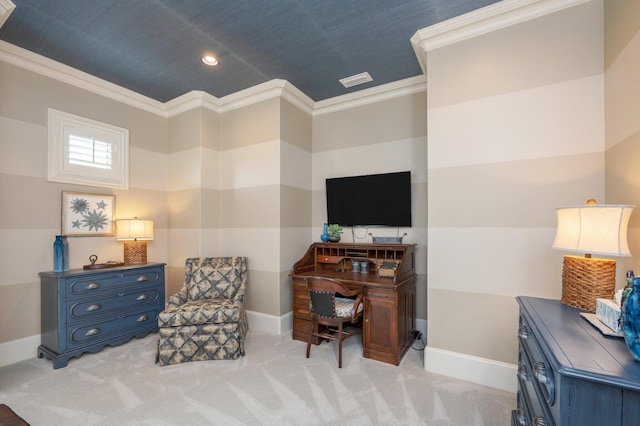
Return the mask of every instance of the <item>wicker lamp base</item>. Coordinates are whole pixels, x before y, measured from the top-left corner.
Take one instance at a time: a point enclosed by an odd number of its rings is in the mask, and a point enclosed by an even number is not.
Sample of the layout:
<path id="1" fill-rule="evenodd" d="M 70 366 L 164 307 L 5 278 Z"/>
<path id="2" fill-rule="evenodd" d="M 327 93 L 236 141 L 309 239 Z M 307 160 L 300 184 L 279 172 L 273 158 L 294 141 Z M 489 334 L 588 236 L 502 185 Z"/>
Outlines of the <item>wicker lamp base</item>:
<path id="1" fill-rule="evenodd" d="M 600 298 L 613 299 L 615 290 L 616 266 L 616 261 L 608 259 L 590 258 L 565 255 L 564 257 L 562 279 L 562 303 L 586 311 L 594 313 L 596 310 L 596 299 Z"/>
<path id="2" fill-rule="evenodd" d="M 147 262 L 147 241 L 124 241 L 124 263 L 129 265 L 146 264 Z"/>

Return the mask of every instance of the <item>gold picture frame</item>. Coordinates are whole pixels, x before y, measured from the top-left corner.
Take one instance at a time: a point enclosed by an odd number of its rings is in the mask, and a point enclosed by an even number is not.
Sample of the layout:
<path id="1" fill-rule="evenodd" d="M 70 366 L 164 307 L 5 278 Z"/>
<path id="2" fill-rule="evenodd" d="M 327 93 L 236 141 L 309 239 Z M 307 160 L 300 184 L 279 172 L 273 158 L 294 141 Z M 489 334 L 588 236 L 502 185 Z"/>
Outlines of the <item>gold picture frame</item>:
<path id="1" fill-rule="evenodd" d="M 70 237 L 99 236 L 115 236 L 114 218 L 115 206 L 115 195 L 103 194 L 95 194 L 66 191 L 62 191 L 62 215 L 61 234 Z"/>

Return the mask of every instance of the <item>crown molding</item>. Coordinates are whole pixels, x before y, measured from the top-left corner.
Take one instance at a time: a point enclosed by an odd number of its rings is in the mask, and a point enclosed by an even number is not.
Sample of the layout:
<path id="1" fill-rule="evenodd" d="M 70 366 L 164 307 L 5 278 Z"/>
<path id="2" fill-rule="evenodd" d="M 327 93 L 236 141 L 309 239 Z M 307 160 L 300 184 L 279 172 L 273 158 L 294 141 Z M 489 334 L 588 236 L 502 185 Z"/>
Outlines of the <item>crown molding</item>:
<path id="1" fill-rule="evenodd" d="M 412 77 L 358 91 L 317 102 L 312 115 L 320 115 L 374 103 L 394 98 L 422 92 L 426 93 L 427 88 L 426 75 L 419 75 Z"/>
<path id="2" fill-rule="evenodd" d="M 426 74 L 426 65 L 424 61 L 424 53 L 429 51 L 465 40 L 490 32 L 584 3 L 592 0 L 505 0 L 419 30 L 410 39 L 424 73 Z"/>
<path id="3" fill-rule="evenodd" d="M 164 103 L 155 100 L 130 90 L 9 43 L 0 40 L 0 60 L 65 83 L 166 118 L 200 107 L 221 113 L 240 108 L 270 99 L 279 97 L 286 100 L 305 112 L 311 115 L 333 112 L 426 90 L 426 77 L 422 75 L 339 96 L 318 102 L 314 101 L 288 81 L 280 79 L 274 79 L 220 98 L 202 91 L 192 91 Z"/>
<path id="4" fill-rule="evenodd" d="M 8 18 L 15 8 L 16 7 L 14 3 L 13 3 L 9 0 L 0 0 L 0 28 L 5 23 Z"/>
<path id="5" fill-rule="evenodd" d="M 164 104 L 135 92 L 76 69 L 14 45 L 0 40 L 0 60 L 71 85 L 106 97 L 132 106 L 159 115 L 165 115 Z"/>

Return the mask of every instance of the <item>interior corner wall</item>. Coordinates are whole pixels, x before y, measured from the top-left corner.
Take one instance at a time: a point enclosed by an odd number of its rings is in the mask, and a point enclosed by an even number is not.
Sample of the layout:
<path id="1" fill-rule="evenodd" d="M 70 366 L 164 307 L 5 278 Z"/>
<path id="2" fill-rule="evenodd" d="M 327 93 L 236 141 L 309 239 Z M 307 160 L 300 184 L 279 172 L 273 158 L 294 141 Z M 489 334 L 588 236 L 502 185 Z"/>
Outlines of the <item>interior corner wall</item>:
<path id="1" fill-rule="evenodd" d="M 247 289 L 246 307 L 249 311 L 258 312 L 273 317 L 280 316 L 280 253 L 282 242 L 280 238 L 281 194 L 280 161 L 281 142 L 280 137 L 280 98 L 274 98 L 222 113 L 219 121 L 218 162 L 218 224 L 217 235 L 219 252 L 225 255 L 248 256 L 250 284 Z"/>
<path id="2" fill-rule="evenodd" d="M 167 120 L 163 117 L 147 112 L 28 70 L 0 61 L 0 254 L 0 267 L 3 272 L 0 277 L 0 366 L 36 355 L 36 347 L 40 342 L 40 287 L 38 272 L 53 270 L 53 240 L 61 231 L 61 191 L 69 191 L 116 195 L 115 218 L 139 216 L 155 222 L 155 241 L 148 243 L 148 256 L 151 261 L 166 262 L 168 218 L 166 206 L 167 168 Z M 129 190 L 120 190 L 80 185 L 72 185 L 47 181 L 47 163 L 48 141 L 47 113 L 48 107 L 128 129 L 130 133 L 129 148 Z M 95 253 L 100 261 L 123 258 L 123 246 L 112 237 L 78 237 L 69 239 L 71 268 L 80 268 L 89 262 L 89 256 Z"/>
<path id="3" fill-rule="evenodd" d="M 639 78 L 640 74 L 640 2 L 633 0 L 605 0 L 605 95 L 606 161 L 605 165 L 606 175 L 605 180 L 606 200 L 607 204 L 628 204 L 637 206 L 630 218 L 628 240 L 632 258 L 617 258 L 618 284 L 627 269 L 634 269 L 636 275 L 640 275 L 639 267 L 640 253 L 640 169 L 639 165 L 640 153 L 640 87 Z"/>
<path id="4" fill-rule="evenodd" d="M 310 113 L 301 109 L 285 99 L 281 99 L 280 112 L 280 132 L 281 136 L 280 159 L 280 234 L 279 238 L 281 242 L 279 271 L 280 271 L 279 316 L 287 315 L 293 311 L 293 289 L 291 280 L 288 275 L 291 271 L 293 265 L 306 251 L 310 243 L 309 237 L 312 224 L 312 191 L 311 184 L 312 162 L 312 128 L 313 118 Z"/>
<path id="5" fill-rule="evenodd" d="M 408 233 L 403 242 L 417 244 L 416 251 L 417 293 L 416 298 L 418 327 L 426 334 L 427 301 L 427 157 L 426 95 L 423 91 L 334 112 L 315 114 L 313 122 L 312 211 L 311 241 L 319 241 L 323 223 L 327 222 L 325 178 L 405 171 L 411 171 L 412 200 L 412 228 L 345 228 L 341 242 L 371 243 L 370 233 L 379 236 L 394 236 Z M 381 202 L 389 202 L 389 194 L 380 194 Z"/>
<path id="6" fill-rule="evenodd" d="M 582 203 L 589 198 L 604 200 L 604 125 L 603 2 L 595 0 L 574 7 L 426 52 L 428 123 L 428 346 L 425 353 L 425 368 L 431 371 L 515 391 L 515 375 L 513 369 L 517 362 L 518 295 L 560 299 L 562 254 L 551 249 L 556 224 L 555 207 Z"/>

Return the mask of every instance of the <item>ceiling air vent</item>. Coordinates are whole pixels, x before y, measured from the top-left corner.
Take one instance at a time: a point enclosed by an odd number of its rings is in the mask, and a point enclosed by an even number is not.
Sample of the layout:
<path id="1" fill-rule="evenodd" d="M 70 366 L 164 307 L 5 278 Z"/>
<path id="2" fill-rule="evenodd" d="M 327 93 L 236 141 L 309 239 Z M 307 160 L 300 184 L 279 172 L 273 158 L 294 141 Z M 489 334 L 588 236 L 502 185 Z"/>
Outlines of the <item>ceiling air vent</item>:
<path id="1" fill-rule="evenodd" d="M 343 78 L 339 80 L 342 85 L 346 88 L 372 81 L 372 78 L 367 71 L 359 74 L 348 77 Z"/>

